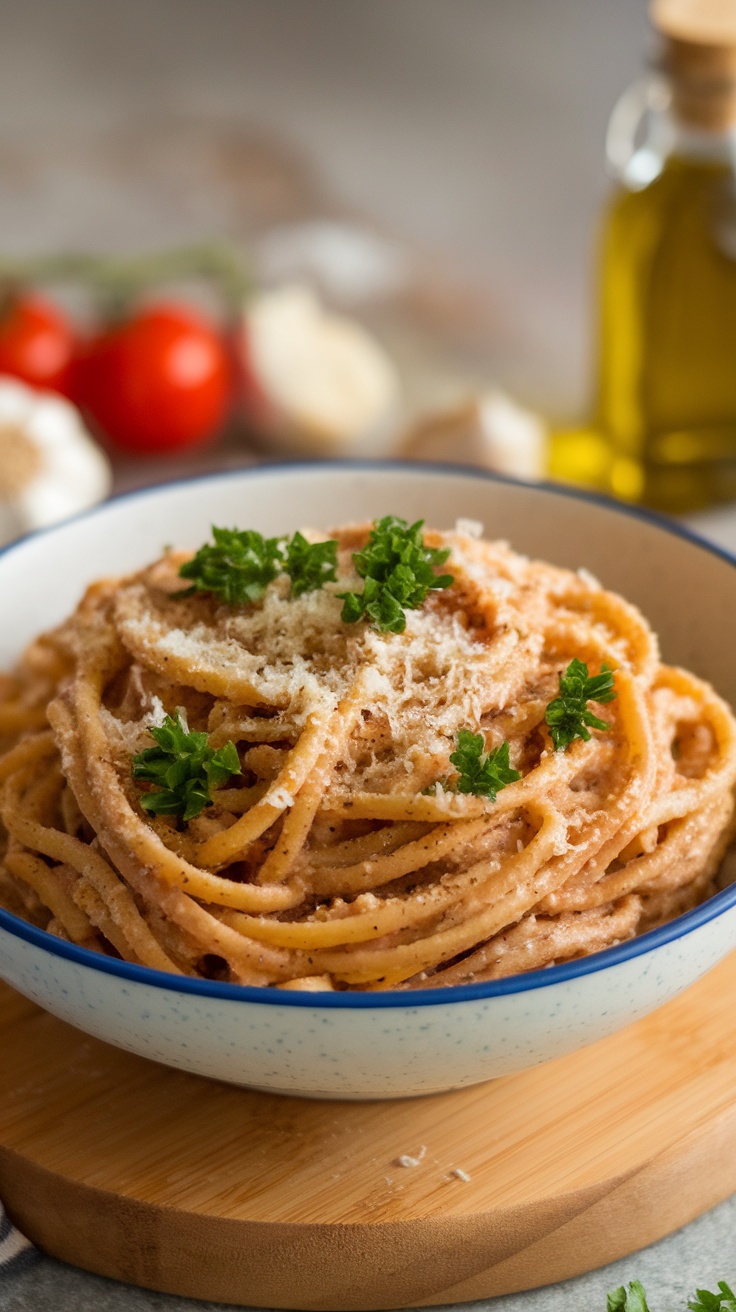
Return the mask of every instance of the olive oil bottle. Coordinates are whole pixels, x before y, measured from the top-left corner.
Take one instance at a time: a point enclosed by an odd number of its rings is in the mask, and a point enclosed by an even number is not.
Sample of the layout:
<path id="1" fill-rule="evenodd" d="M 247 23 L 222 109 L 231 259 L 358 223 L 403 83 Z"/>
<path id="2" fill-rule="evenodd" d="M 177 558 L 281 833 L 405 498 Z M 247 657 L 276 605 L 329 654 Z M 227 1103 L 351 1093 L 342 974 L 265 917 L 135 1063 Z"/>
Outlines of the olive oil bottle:
<path id="1" fill-rule="evenodd" d="M 600 251 L 597 397 L 591 427 L 572 433 L 558 433 L 553 440 L 550 471 L 557 476 L 593 485 L 622 498 L 677 513 L 736 497 L 736 0 L 655 0 L 651 15 L 662 36 L 661 72 L 624 98 L 614 113 L 609 134 L 609 156 L 618 162 L 621 180 L 605 219 Z"/>

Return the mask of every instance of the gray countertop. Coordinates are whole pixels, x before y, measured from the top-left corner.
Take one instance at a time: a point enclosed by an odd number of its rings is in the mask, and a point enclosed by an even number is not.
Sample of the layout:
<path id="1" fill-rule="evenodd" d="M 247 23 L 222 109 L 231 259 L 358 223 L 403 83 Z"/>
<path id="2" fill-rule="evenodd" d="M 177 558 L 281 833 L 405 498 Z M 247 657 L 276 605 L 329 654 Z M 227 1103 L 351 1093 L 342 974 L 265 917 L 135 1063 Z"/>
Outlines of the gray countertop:
<path id="1" fill-rule="evenodd" d="M 13 251 L 161 246 L 217 233 L 238 239 L 273 216 L 297 218 L 319 211 L 326 195 L 373 217 L 408 244 L 436 253 L 484 292 L 490 311 L 486 319 L 488 367 L 501 383 L 549 411 L 572 412 L 584 402 L 588 369 L 589 267 L 592 236 L 607 184 L 601 162 L 605 121 L 615 96 L 639 71 L 646 38 L 643 0 L 376 0 L 279 0 L 127 0 L 123 7 L 106 0 L 27 0 L 21 5 L 4 0 L 0 52 L 0 178 L 0 248 Z M 558 1285 L 493 1301 L 494 1312 L 604 1311 L 606 1291 L 633 1278 L 643 1281 L 655 1312 L 682 1312 L 693 1289 L 736 1278 L 736 1200 L 732 1199 L 662 1242 L 599 1271 Z M 34 1255 L 12 1274 L 0 1278 L 0 1312 L 174 1312 L 215 1306 L 123 1286 Z M 701 516 L 696 525 L 730 548 L 736 547 L 736 511 Z M 246 163 L 262 190 L 246 194 L 238 178 Z M 258 169 L 264 141 L 279 146 Z"/>

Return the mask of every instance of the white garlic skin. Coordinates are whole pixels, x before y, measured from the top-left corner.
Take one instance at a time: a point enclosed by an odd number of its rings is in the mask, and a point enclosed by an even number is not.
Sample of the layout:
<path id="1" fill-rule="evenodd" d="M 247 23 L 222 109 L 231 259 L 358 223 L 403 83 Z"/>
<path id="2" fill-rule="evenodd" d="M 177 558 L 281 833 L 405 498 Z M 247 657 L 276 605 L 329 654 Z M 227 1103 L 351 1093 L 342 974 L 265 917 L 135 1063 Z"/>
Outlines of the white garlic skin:
<path id="1" fill-rule="evenodd" d="M 390 444 L 402 396 L 397 369 L 379 342 L 359 322 L 328 310 L 309 287 L 291 284 L 256 296 L 245 308 L 242 323 L 241 346 L 246 377 L 243 399 L 244 413 L 252 428 L 269 444 L 316 456 L 378 452 Z"/>
<path id="2" fill-rule="evenodd" d="M 430 461 L 445 461 L 478 466 L 521 479 L 532 480 L 543 478 L 546 468 L 548 438 L 544 422 L 540 416 L 520 406 L 506 394 L 496 388 L 470 397 L 452 408 L 422 417 L 404 436 L 401 453 L 409 458 Z"/>
<path id="3" fill-rule="evenodd" d="M 25 534 L 68 518 L 102 501 L 110 491 L 113 476 L 108 459 L 86 430 L 79 411 L 68 401 L 53 392 L 36 390 L 11 377 L 0 375 L 0 431 L 10 443 L 14 431 L 31 444 L 37 457 L 37 467 L 22 487 L 13 489 L 7 486 L 0 470 L 0 543 L 7 543 Z"/>

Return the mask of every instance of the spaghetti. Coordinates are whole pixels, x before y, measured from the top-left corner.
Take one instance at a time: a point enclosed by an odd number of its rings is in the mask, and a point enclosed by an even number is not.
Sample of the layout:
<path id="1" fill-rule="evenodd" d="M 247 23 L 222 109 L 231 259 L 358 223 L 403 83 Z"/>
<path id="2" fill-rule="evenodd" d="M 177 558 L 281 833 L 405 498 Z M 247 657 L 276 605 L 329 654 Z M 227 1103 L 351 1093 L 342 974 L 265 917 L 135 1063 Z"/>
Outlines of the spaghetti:
<path id="1" fill-rule="evenodd" d="M 465 531 L 425 534 L 431 548 L 449 548 L 453 584 L 429 593 L 420 609 L 407 612 L 404 632 L 377 632 L 368 622 L 343 623 L 339 593 L 358 585 L 353 556 L 367 542 L 368 527 L 338 529 L 338 580 L 295 596 L 281 574 L 254 604 L 228 605 L 205 593 L 183 596 L 179 569 L 188 556 L 173 552 L 136 576 L 93 584 L 70 620 L 37 640 L 0 687 L 0 811 L 5 831 L 0 900 L 7 909 L 74 943 L 158 969 L 243 983 L 315 990 L 435 987 L 497 978 L 596 952 L 677 916 L 710 895 L 732 829 L 736 725 L 728 708 L 705 682 L 659 662 L 656 638 L 638 611 L 589 577 L 529 560 Z M 150 731 L 176 715 L 215 752 L 233 742 L 240 766 L 192 819 L 149 812 L 142 803 L 150 787 L 134 777 L 131 761 L 154 744 Z M 571 660 L 615 671 L 615 700 L 592 709 L 606 727 L 555 751 L 545 716 Z M 511 780 L 494 799 L 460 791 L 451 759 L 462 731 L 481 736 L 487 753 L 507 743 Z"/>

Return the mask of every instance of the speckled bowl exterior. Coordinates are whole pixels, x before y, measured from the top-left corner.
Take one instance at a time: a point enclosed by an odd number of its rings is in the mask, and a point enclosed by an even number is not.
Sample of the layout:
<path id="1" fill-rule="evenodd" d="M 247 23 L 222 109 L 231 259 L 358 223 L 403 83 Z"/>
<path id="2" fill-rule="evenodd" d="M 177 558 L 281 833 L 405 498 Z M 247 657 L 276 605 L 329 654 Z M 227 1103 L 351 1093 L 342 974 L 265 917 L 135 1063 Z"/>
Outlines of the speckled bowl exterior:
<path id="1" fill-rule="evenodd" d="M 539 1064 L 604 1038 L 663 1004 L 711 968 L 736 945 L 736 885 L 729 885 L 705 904 L 657 930 L 595 956 L 506 980 L 419 992 L 300 994 L 174 977 L 77 948 L 0 911 L 0 977 L 48 1011 L 109 1043 L 166 1064 L 222 1080 L 286 1094 L 338 1099 L 393 1098 L 462 1087 Z M 394 513 L 450 529 L 459 516 L 482 521 L 488 537 L 508 539 L 516 549 L 566 567 L 584 567 L 640 606 L 660 635 L 664 657 L 708 679 L 736 705 L 736 560 L 655 519 L 565 490 L 517 484 L 448 466 L 350 465 L 261 468 L 172 485 L 122 498 L 56 529 L 21 542 L 0 556 L 0 585 L 7 621 L 0 639 L 0 668 L 8 668 L 27 641 L 68 614 L 91 579 L 131 571 L 159 554 L 164 543 L 195 547 L 208 537 L 211 522 L 254 528 L 272 534 Z"/>

